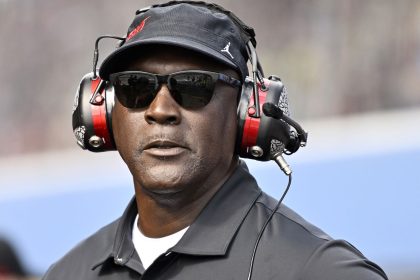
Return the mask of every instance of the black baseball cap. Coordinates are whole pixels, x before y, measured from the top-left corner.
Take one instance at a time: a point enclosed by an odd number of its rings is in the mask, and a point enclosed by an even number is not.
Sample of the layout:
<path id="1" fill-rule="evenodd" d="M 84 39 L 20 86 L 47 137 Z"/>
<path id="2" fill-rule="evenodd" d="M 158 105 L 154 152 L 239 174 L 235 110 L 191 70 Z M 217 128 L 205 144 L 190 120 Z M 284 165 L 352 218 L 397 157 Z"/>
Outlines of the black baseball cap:
<path id="1" fill-rule="evenodd" d="M 236 22 L 234 22 L 230 16 L 216 8 L 211 8 L 217 5 L 198 2 L 193 4 L 173 1 L 163 5 L 153 6 L 145 10 L 137 11 L 136 15 L 127 32 L 126 38 L 122 45 L 105 58 L 99 70 L 99 74 L 102 79 L 108 80 L 111 73 L 115 72 L 115 69 L 121 59 L 135 53 L 140 52 L 142 47 L 148 45 L 164 45 L 180 47 L 194 51 L 213 58 L 226 65 L 231 67 L 239 72 L 243 81 L 248 74 L 248 70 L 247 66 L 248 54 L 246 47 L 246 43 L 243 37 L 243 32 Z"/>

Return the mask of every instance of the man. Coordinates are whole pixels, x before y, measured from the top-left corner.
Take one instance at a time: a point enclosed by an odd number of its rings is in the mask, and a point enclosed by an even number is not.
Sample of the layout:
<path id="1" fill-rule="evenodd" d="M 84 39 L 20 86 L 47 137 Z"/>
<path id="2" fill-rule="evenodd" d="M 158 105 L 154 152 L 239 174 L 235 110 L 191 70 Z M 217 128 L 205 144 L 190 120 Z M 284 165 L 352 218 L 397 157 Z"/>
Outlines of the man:
<path id="1" fill-rule="evenodd" d="M 248 56 L 240 28 L 227 14 L 217 8 L 203 4 L 173 3 L 163 7 L 156 7 L 138 14 L 129 29 L 124 44 L 105 59 L 100 69 L 101 78 L 110 81 L 115 89 L 116 99 L 112 114 L 112 130 L 117 149 L 132 174 L 135 190 L 135 197 L 121 218 L 102 229 L 81 243 L 49 269 L 43 279 L 184 279 L 247 279 L 252 262 L 252 279 L 386 279 L 384 272 L 345 241 L 334 240 L 283 205 L 277 212 L 262 235 L 253 263 L 250 259 L 259 234 L 277 202 L 261 191 L 244 164 L 240 164 L 235 146 L 237 129 L 237 107 L 241 85 L 248 74 L 246 63 Z"/>

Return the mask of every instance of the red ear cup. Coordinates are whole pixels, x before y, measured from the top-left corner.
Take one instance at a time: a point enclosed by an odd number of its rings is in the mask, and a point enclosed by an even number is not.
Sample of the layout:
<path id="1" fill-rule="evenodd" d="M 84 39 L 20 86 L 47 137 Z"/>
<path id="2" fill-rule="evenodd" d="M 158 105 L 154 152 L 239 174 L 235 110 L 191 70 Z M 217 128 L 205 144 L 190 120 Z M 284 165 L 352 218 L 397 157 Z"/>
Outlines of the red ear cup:
<path id="1" fill-rule="evenodd" d="M 278 78 L 273 76 L 268 79 L 264 79 L 264 88 L 257 82 L 261 116 L 257 118 L 254 116 L 255 112 L 253 93 L 253 81 L 248 76 L 243 86 L 241 97 L 238 107 L 238 129 L 236 147 L 237 152 L 240 157 L 253 159 L 261 161 L 269 161 L 273 152 L 284 150 L 290 141 L 291 137 L 291 133 L 290 126 L 283 121 L 266 116 L 263 112 L 262 107 L 267 102 L 275 104 L 279 106 L 285 114 L 288 114 L 287 96 L 282 83 Z"/>
<path id="2" fill-rule="evenodd" d="M 116 150 L 112 132 L 112 109 L 114 105 L 114 88 L 98 77 L 93 79 L 93 73 L 89 73 L 82 78 L 76 93 L 73 109 L 72 124 L 73 122 L 73 131 L 78 144 L 84 149 L 97 152 Z"/>
<path id="3" fill-rule="evenodd" d="M 236 146 L 239 156 L 245 158 L 252 158 L 251 148 L 257 145 L 257 141 L 260 124 L 260 118 L 254 118 L 253 116 L 255 112 L 254 100 L 253 95 L 253 82 L 251 78 L 247 77 L 243 85 L 240 100 L 237 111 L 238 117 L 238 129 Z M 265 92 L 261 92 L 260 85 L 258 85 L 260 101 L 260 105 L 264 104 L 263 100 L 265 100 Z"/>

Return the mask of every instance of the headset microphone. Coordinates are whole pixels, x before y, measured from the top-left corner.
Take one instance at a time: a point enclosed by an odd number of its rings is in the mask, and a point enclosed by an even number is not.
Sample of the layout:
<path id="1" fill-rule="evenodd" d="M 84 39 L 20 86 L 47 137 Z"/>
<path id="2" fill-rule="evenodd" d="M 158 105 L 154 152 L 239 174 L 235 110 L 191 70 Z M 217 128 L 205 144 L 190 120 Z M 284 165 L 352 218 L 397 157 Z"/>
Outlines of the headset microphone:
<path id="1" fill-rule="evenodd" d="M 284 113 L 281 109 L 276 106 L 275 104 L 267 102 L 263 106 L 263 110 L 264 114 L 265 114 L 270 117 L 277 119 L 281 119 L 283 117 Z"/>

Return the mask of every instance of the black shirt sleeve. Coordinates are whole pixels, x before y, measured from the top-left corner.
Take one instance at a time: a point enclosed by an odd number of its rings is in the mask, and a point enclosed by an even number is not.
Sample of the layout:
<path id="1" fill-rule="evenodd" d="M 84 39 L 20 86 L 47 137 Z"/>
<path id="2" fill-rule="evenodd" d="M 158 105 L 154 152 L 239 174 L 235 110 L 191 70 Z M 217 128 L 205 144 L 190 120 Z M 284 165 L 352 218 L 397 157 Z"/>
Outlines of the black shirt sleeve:
<path id="1" fill-rule="evenodd" d="M 301 271 L 300 280 L 372 280 L 388 280 L 388 279 L 384 271 L 378 266 L 364 257 L 356 248 L 346 241 L 340 240 L 331 240 L 318 247 L 308 259 Z"/>

